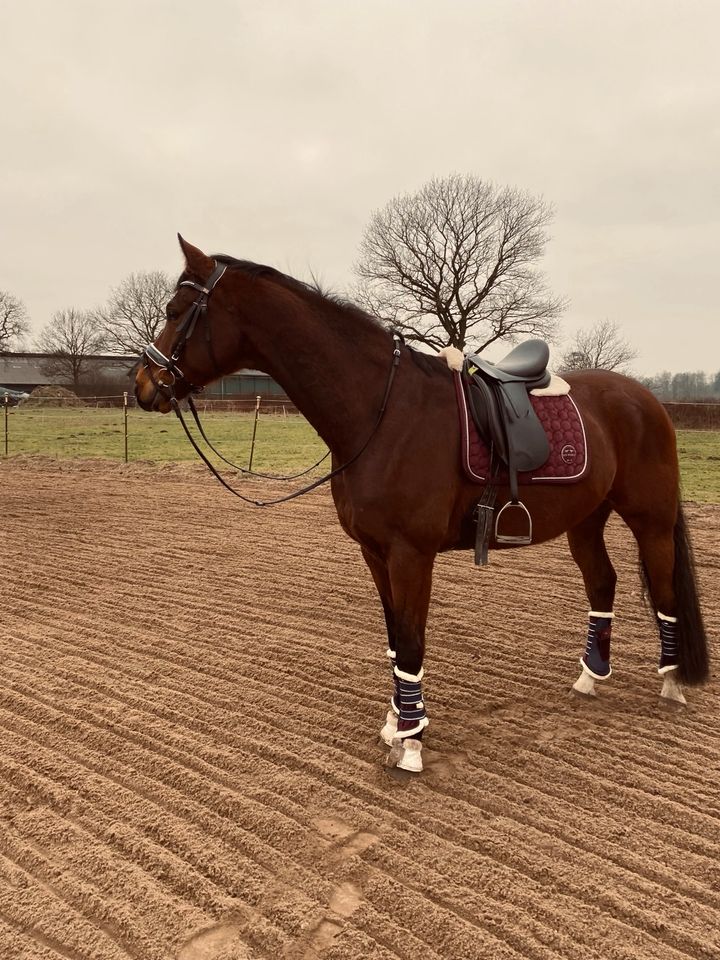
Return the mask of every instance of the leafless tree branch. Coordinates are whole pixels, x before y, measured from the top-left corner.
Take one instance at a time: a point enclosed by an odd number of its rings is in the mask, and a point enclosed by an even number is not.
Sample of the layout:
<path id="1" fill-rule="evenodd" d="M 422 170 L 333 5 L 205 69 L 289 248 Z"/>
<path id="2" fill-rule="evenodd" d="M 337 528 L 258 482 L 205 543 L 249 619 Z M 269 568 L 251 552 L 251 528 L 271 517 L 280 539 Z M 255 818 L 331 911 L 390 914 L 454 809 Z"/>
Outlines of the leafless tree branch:
<path id="1" fill-rule="evenodd" d="M 615 322 L 607 319 L 597 322 L 592 328 L 579 330 L 561 357 L 559 369 L 566 372 L 583 369 L 604 369 L 627 373 L 631 362 L 638 356 L 637 352 L 623 336 Z"/>
<path id="2" fill-rule="evenodd" d="M 36 344 L 38 350 L 49 355 L 42 363 L 42 368 L 46 375 L 59 378 L 72 385 L 75 392 L 79 391 L 87 365 L 87 357 L 102 352 L 105 348 L 105 335 L 93 313 L 71 309 L 57 311 L 39 334 Z"/>
<path id="3" fill-rule="evenodd" d="M 0 291 L 0 353 L 7 352 L 17 345 L 29 331 L 29 319 L 23 302 L 13 295 L 6 291 Z"/>
<path id="4" fill-rule="evenodd" d="M 106 345 L 109 350 L 124 354 L 139 354 L 148 343 L 154 341 L 165 322 L 165 307 L 174 294 L 175 282 L 163 271 L 132 273 L 112 290 L 107 304 L 94 312 L 98 323 L 105 333 Z"/>
<path id="5" fill-rule="evenodd" d="M 475 177 L 455 175 L 427 183 L 418 193 L 399 196 L 373 214 L 364 235 L 355 272 L 358 279 L 355 296 L 365 308 L 404 333 L 408 339 L 423 342 L 436 349 L 448 345 L 481 349 L 497 340 L 513 341 L 524 335 L 554 338 L 565 301 L 549 293 L 543 274 L 534 266 L 543 253 L 553 211 L 544 201 L 514 188 L 499 188 Z"/>

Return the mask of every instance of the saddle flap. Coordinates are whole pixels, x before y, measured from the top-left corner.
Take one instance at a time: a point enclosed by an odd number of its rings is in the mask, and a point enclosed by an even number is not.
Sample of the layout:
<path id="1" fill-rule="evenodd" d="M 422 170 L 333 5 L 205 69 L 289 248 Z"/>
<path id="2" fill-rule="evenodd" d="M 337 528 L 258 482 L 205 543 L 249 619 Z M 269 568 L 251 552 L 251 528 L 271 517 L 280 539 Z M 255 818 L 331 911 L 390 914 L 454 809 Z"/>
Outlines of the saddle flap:
<path id="1" fill-rule="evenodd" d="M 509 455 L 515 468 L 521 472 L 533 470 L 543 465 L 550 456 L 550 443 L 533 407 L 525 383 L 501 383 L 500 391 L 505 407 L 505 422 Z"/>
<path id="2" fill-rule="evenodd" d="M 550 457 L 550 446 L 546 433 L 535 412 L 526 385 L 521 382 L 501 383 L 497 381 L 489 382 L 480 377 L 468 376 L 466 381 L 468 404 L 479 433 L 494 450 L 502 462 L 515 471 L 526 472 L 542 466 Z"/>

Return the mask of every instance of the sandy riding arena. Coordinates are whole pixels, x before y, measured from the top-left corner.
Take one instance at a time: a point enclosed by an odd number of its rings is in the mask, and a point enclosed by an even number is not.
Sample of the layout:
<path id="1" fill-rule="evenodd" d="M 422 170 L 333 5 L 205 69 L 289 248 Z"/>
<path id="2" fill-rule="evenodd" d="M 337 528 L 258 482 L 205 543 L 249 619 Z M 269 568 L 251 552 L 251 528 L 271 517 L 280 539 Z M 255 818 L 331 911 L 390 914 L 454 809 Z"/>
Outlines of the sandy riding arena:
<path id="1" fill-rule="evenodd" d="M 0 464 L 0 677 L 0 957 L 4 960 L 366 960 L 591 960 L 709 960 L 720 956 L 720 718 L 716 682 L 690 694 L 685 711 L 659 705 L 654 625 L 641 604 L 634 546 L 621 523 L 612 525 L 609 545 L 621 578 L 614 635 L 614 675 L 594 703 L 570 695 L 585 635 L 586 599 L 565 541 L 494 557 L 488 570 L 475 570 L 469 552 L 438 559 L 425 665 L 430 720 L 421 778 L 389 776 L 378 736 L 390 688 L 380 607 L 357 548 L 341 534 L 326 490 L 267 512 L 239 505 L 197 467 L 16 460 Z M 720 508 L 688 506 L 710 634 L 720 618 Z"/>

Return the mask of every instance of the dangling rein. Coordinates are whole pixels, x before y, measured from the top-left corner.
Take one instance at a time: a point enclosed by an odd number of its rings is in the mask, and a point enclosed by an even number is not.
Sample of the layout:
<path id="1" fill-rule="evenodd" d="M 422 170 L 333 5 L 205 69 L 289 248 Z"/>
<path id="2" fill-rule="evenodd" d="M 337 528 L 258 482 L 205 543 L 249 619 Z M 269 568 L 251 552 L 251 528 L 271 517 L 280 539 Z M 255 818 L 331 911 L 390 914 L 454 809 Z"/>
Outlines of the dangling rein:
<path id="1" fill-rule="evenodd" d="M 246 497 L 235 489 L 223 478 L 194 438 L 184 417 L 174 390 L 174 383 L 168 386 L 171 406 L 182 426 L 188 439 L 195 451 L 218 481 L 232 494 L 245 502 L 258 507 L 265 507 L 289 501 L 306 494 L 343 472 L 357 460 L 367 448 L 378 429 L 383 419 L 400 358 L 400 346 L 404 340 L 397 334 L 393 334 L 394 346 L 391 365 L 381 406 L 374 425 L 369 435 L 358 451 L 347 461 L 312 483 L 288 495 L 271 500 L 258 500 Z M 223 460 L 232 466 L 231 462 L 218 453 L 207 438 L 199 420 L 196 408 L 190 395 L 188 401 L 193 416 L 203 438 L 210 448 Z M 264 474 L 254 474 L 271 479 L 295 479 L 307 473 L 321 463 L 329 454 L 329 452 L 310 468 L 296 475 L 287 477 L 274 477 Z"/>
<path id="2" fill-rule="evenodd" d="M 314 464 L 298 473 L 291 475 L 278 475 L 265 473 L 248 469 L 229 460 L 214 446 L 207 436 L 202 425 L 191 393 L 187 397 L 188 405 L 200 434 L 211 451 L 221 460 L 229 466 L 248 476 L 280 481 L 289 481 L 297 479 L 309 473 L 325 461 L 330 454 L 330 449 Z"/>

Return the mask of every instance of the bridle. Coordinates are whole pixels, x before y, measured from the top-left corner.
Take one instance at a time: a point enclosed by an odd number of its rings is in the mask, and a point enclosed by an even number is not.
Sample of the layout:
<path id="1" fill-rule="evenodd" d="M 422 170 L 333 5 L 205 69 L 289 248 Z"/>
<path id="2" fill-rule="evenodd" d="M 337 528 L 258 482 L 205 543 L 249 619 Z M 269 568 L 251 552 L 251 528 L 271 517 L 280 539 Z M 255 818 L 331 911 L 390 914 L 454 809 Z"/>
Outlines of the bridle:
<path id="1" fill-rule="evenodd" d="M 183 281 L 178 285 L 194 288 L 199 294 L 180 322 L 169 358 L 152 343 L 145 347 L 141 355 L 141 360 L 157 393 L 165 395 L 182 426 L 188 439 L 196 452 L 219 482 L 232 494 L 245 502 L 261 507 L 268 506 L 291 500 L 308 493 L 344 471 L 360 457 L 374 436 L 384 416 L 401 353 L 400 346 L 405 342 L 400 334 L 393 333 L 393 348 L 392 361 L 380 410 L 370 434 L 354 456 L 316 481 L 286 496 L 271 500 L 263 501 L 245 497 L 227 483 L 195 440 L 183 415 L 175 390 L 177 383 L 184 383 L 189 391 L 187 401 L 195 422 L 203 439 L 211 450 L 227 464 L 245 474 L 276 480 L 292 480 L 309 473 L 330 455 L 330 450 L 316 463 L 300 473 L 290 476 L 278 476 L 254 472 L 238 466 L 225 458 L 212 444 L 207 437 L 200 420 L 192 395 L 200 392 L 205 388 L 192 384 L 185 376 L 178 364 L 187 343 L 195 330 L 199 318 L 206 313 L 209 297 L 228 268 L 214 260 L 215 266 L 205 286 L 191 281 Z M 213 352 L 210 325 L 206 322 L 205 333 L 208 352 L 215 373 L 219 373 L 220 369 Z M 170 383 L 165 383 L 155 378 L 151 365 L 161 368 L 170 376 Z"/>
<path id="2" fill-rule="evenodd" d="M 228 266 L 215 262 L 215 267 L 205 286 L 188 280 L 180 282 L 179 287 L 191 287 L 200 294 L 187 311 L 180 322 L 170 357 L 165 356 L 153 342 L 146 346 L 142 354 L 145 368 L 158 393 L 166 393 L 172 402 L 175 384 L 182 381 L 188 386 L 191 394 L 200 392 L 205 388 L 194 385 L 188 381 L 178 363 L 187 343 L 194 331 L 198 320 L 206 311 L 209 298 L 215 287 L 226 271 Z M 172 378 L 169 384 L 155 379 L 150 363 L 162 368 Z M 219 369 L 213 353 L 210 326 L 206 322 L 206 341 L 211 361 L 216 373 Z"/>

